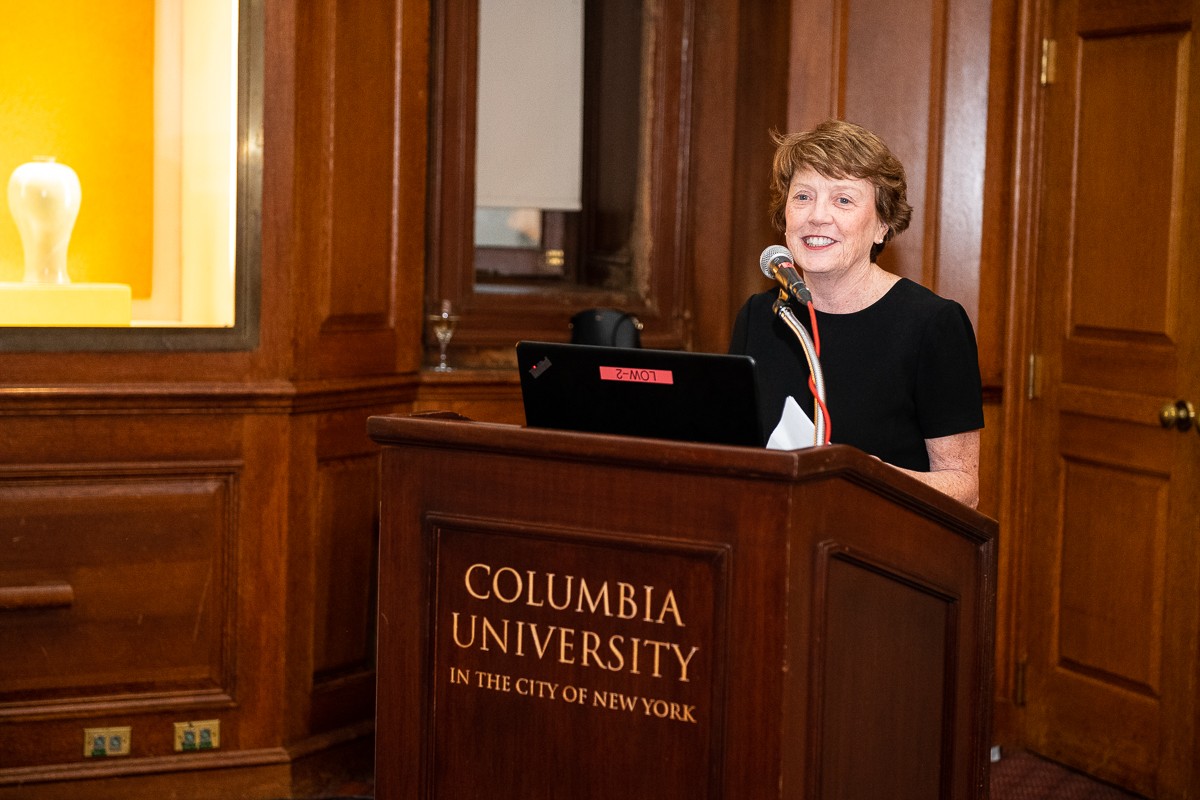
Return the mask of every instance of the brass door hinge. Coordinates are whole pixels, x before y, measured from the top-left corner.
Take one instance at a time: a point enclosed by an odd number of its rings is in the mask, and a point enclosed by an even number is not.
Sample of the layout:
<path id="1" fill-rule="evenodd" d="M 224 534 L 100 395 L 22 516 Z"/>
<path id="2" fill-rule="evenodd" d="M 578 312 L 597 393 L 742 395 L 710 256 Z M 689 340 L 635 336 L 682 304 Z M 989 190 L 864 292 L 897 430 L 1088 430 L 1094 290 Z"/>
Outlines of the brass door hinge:
<path id="1" fill-rule="evenodd" d="M 1056 53 L 1056 42 L 1052 39 L 1043 39 L 1041 43 L 1040 75 L 1039 80 L 1040 85 L 1045 86 L 1055 83 Z"/>
<path id="2" fill-rule="evenodd" d="M 1027 662 L 1024 658 L 1016 662 L 1014 673 L 1013 698 L 1013 702 L 1016 707 L 1024 707 L 1026 703 L 1026 678 Z"/>
<path id="3" fill-rule="evenodd" d="M 1036 399 L 1041 396 L 1041 384 L 1042 362 L 1041 356 L 1037 354 L 1031 353 L 1028 358 L 1027 366 L 1026 385 L 1026 391 L 1027 399 L 1031 400 Z"/>

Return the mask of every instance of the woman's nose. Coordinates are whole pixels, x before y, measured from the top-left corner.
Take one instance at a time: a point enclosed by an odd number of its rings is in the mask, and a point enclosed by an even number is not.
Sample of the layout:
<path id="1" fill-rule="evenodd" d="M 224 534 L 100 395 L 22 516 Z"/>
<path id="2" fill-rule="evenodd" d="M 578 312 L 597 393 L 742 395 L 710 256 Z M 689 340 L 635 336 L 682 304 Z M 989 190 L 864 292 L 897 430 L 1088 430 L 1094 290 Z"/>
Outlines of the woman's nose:
<path id="1" fill-rule="evenodd" d="M 832 210 L 833 206 L 831 202 L 822 200 L 818 200 L 811 206 L 810 221 L 823 222 L 829 221 L 833 219 Z"/>

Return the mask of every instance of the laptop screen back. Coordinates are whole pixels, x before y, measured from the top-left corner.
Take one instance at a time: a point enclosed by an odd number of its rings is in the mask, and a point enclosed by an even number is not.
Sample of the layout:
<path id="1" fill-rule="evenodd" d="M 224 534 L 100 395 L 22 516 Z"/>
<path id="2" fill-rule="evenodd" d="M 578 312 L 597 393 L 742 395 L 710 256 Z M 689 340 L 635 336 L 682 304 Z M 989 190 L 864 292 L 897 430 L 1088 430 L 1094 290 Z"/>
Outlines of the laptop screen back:
<path id="1" fill-rule="evenodd" d="M 517 356 L 527 426 L 719 444 L 763 446 L 765 438 L 758 411 L 753 359 L 746 356 L 524 341 L 517 344 Z"/>

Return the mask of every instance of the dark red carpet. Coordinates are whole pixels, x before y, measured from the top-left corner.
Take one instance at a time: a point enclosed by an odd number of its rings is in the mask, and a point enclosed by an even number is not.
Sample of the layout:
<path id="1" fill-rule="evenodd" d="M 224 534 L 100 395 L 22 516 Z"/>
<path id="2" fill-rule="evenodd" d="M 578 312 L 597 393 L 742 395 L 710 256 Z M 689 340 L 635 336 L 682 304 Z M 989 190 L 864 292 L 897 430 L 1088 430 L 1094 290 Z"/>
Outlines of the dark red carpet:
<path id="1" fill-rule="evenodd" d="M 1010 753 L 991 765 L 991 800 L 1134 800 L 1138 797 L 1031 754 L 1019 751 Z M 368 776 L 358 780 L 339 780 L 324 788 L 320 788 L 304 799 L 370 800 L 373 796 L 373 786 Z"/>
<path id="2" fill-rule="evenodd" d="M 1006 755 L 991 766 L 991 800 L 1124 800 L 1138 797 L 1028 753 L 1015 752 Z"/>

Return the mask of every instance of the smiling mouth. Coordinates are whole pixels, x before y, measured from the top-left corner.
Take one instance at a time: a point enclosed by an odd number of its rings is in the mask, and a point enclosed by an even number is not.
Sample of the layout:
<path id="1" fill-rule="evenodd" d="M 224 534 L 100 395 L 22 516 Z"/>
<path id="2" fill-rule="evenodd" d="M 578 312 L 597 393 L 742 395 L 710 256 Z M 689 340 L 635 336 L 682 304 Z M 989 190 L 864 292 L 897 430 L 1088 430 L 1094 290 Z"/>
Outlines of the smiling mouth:
<path id="1" fill-rule="evenodd" d="M 811 236 L 807 237 L 803 237 L 802 240 L 805 245 L 811 247 L 823 247 L 834 243 L 833 239 L 827 237 L 817 236 Z"/>

